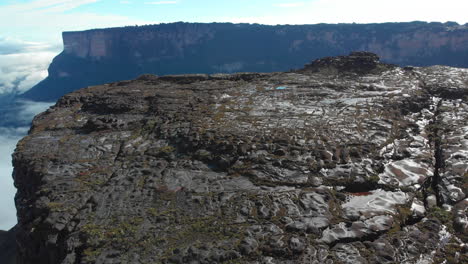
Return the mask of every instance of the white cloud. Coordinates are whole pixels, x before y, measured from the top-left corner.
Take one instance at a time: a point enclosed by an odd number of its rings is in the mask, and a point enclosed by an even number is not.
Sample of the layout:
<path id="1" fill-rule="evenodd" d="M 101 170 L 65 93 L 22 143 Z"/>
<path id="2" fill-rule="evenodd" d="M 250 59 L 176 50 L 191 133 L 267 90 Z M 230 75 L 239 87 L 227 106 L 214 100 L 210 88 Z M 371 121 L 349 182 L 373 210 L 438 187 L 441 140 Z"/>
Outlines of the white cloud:
<path id="1" fill-rule="evenodd" d="M 35 11 L 41 10 L 39 11 L 54 12 L 61 12 L 73 9 L 86 4 L 93 3 L 97 2 L 102 0 L 38 0 L 34 1 L 9 5 L 1 7 L 11 12 L 20 12 Z"/>
<path id="2" fill-rule="evenodd" d="M 16 38 L 8 37 L 4 37 L 0 36 L 0 55 L 14 54 L 19 53 L 28 52 L 32 52 L 50 49 L 52 49 L 56 47 L 51 47 L 51 45 L 46 43 L 24 41 Z"/>
<path id="3" fill-rule="evenodd" d="M 102 0 L 70 0 L 58 5 L 52 6 L 45 9 L 45 11 L 50 12 L 64 12 L 69 10 L 74 9 L 80 6 L 100 1 Z"/>
<path id="4" fill-rule="evenodd" d="M 0 8 L 0 28 L 2 29 L 0 39 L 0 96 L 10 93 L 22 93 L 29 89 L 47 76 L 47 69 L 54 56 L 62 50 L 62 42 L 61 31 L 75 31 L 101 27 L 108 27 L 125 26 L 139 24 L 150 24 L 150 22 L 132 19 L 124 16 L 89 13 L 63 12 L 82 5 L 97 2 L 102 0 L 37 0 L 31 2 L 5 5 Z M 22 41 L 26 39 L 36 41 Z"/>
<path id="5" fill-rule="evenodd" d="M 53 45 L 49 43 L 42 42 L 38 42 L 26 41 L 21 39 L 9 37 L 8 36 L 4 37 L 0 36 L 0 54 L 4 55 L 9 54 L 23 53 L 30 52 L 37 52 L 41 51 L 50 50 L 56 51 L 62 48 L 61 45 Z"/>
<path id="6" fill-rule="evenodd" d="M 26 91 L 43 79 L 48 76 L 47 68 L 52 60 L 56 53 L 52 52 L 38 52 L 34 53 L 24 53 L 16 54 L 0 55 L 0 95 L 11 93 L 21 93 Z"/>
<path id="7" fill-rule="evenodd" d="M 157 1 L 155 2 L 145 2 L 145 4 L 153 5 L 157 5 L 172 4 L 176 4 L 179 2 L 177 1 Z"/>
<path id="8" fill-rule="evenodd" d="M 56 56 L 60 50 L 60 47 L 50 45 L 46 43 L 32 42 L 28 42 L 17 39 L 5 37 L 0 37 L 0 96 L 10 93 L 22 93 L 29 89 L 47 76 L 47 68 L 55 55 Z"/>
<path id="9" fill-rule="evenodd" d="M 130 4 L 133 2 L 129 1 L 120 1 L 120 4 Z"/>
<path id="10" fill-rule="evenodd" d="M 27 122 L 33 119 L 35 115 L 36 115 L 46 110 L 55 103 L 51 102 L 39 102 L 26 100 L 22 100 L 17 102 L 21 105 L 20 106 L 17 113 L 17 120 L 21 121 L 25 121 Z"/>
<path id="11" fill-rule="evenodd" d="M 285 8 L 298 7 L 302 6 L 306 3 L 302 2 L 294 2 L 290 3 L 282 3 L 272 4 L 274 5 L 272 6 Z"/>
<path id="12" fill-rule="evenodd" d="M 56 43 L 61 43 L 61 32 L 83 30 L 94 28 L 112 27 L 125 26 L 139 24 L 149 24 L 154 22 L 145 20 L 135 19 L 120 15 L 100 13 L 80 12 L 65 12 L 80 6 L 97 2 L 103 0 L 39 0 L 27 3 L 4 5 L 0 8 L 0 27 L 2 30 L 2 35 L 31 40 Z"/>
<path id="13" fill-rule="evenodd" d="M 0 230 L 8 230 L 17 223 L 16 214 L 16 209 L 14 203 L 14 198 L 16 190 L 13 184 L 12 173 L 13 170 L 12 165 L 11 156 L 18 140 L 27 133 L 27 128 L 4 128 L 0 127 L 0 143 L 0 213 Z"/>
<path id="14" fill-rule="evenodd" d="M 26 135 L 29 128 L 27 127 L 20 127 L 14 128 L 0 127 L 0 148 L 0 230 L 8 230 L 17 223 L 16 214 L 16 209 L 14 203 L 14 198 L 16 190 L 13 184 L 12 173 L 13 172 L 11 156 L 19 139 Z M 53 103 L 25 101 L 22 101 L 18 110 L 16 119 L 30 121 L 37 114 L 46 110 Z"/>

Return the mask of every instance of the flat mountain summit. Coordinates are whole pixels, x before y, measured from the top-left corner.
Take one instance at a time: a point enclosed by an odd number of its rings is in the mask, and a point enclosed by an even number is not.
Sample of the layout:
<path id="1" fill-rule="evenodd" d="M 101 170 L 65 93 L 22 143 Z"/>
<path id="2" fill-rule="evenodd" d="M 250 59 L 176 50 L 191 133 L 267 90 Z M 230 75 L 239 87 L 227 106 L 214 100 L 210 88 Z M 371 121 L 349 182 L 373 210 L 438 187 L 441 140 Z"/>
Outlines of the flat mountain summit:
<path id="1" fill-rule="evenodd" d="M 55 101 L 65 94 L 84 87 L 134 78 L 147 73 L 159 75 L 197 73 L 206 74 L 244 72 L 275 72 L 301 68 L 308 60 L 349 53 L 356 50 L 365 50 L 379 54 L 383 61 L 401 66 L 420 66 L 443 65 L 468 68 L 468 25 L 459 25 L 455 23 L 427 23 L 418 21 L 405 23 L 286 25 L 274 25 L 215 23 L 176 23 L 130 27 L 99 29 L 63 33 L 64 50 L 53 61 L 48 70 L 48 77 L 21 96 L 26 99 L 40 101 Z"/>
<path id="2" fill-rule="evenodd" d="M 16 198 L 19 222 L 17 227 L 18 263 L 467 263 L 468 201 L 466 197 L 468 184 L 468 70 L 443 66 L 402 68 L 394 65 L 381 63 L 374 53 L 356 52 L 349 55 L 319 59 L 296 71 L 268 73 L 173 75 L 163 76 L 143 75 L 136 79 L 85 88 L 63 96 L 54 106 L 34 119 L 29 135 L 20 141 L 14 154 L 14 178 L 18 192 Z"/>

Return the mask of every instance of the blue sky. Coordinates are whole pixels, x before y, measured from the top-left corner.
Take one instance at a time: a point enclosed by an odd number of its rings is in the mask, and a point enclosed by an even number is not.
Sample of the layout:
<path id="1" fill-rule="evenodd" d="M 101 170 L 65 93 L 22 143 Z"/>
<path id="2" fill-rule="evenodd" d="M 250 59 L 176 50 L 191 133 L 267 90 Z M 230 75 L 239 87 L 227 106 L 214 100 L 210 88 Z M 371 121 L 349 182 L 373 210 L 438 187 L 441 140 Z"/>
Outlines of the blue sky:
<path id="1" fill-rule="evenodd" d="M 86 0 L 2 0 L 0 6 L 0 35 L 8 36 L 30 41 L 39 41 L 56 42 L 60 40 L 60 32 L 66 30 L 79 30 L 91 28 L 153 23 L 182 21 L 197 22 L 243 22 L 273 24 L 298 24 L 352 22 L 360 23 L 379 22 L 394 22 L 419 20 L 426 21 L 455 21 L 463 24 L 468 22 L 466 11 L 468 7 L 468 1 L 463 0 L 350 0 L 216 0 Z"/>
<path id="2" fill-rule="evenodd" d="M 453 21 L 463 24 L 468 23 L 468 0 L 290 0 L 0 0 L 0 97 L 12 93 L 22 93 L 47 76 L 47 68 L 52 60 L 62 49 L 61 32 L 96 28 L 164 23 L 181 21 L 192 22 L 222 22 L 274 24 L 356 23 L 402 22 L 413 21 L 436 21 L 440 22 Z M 0 140 L 3 144 L 0 149 L 0 229 L 9 229 L 15 222 L 15 213 L 13 203 L 14 189 L 11 177 L 11 153 L 18 140 L 28 128 L 8 129 L 0 127 Z M 27 103 L 23 112 L 31 116 L 47 107 L 51 103 Z"/>

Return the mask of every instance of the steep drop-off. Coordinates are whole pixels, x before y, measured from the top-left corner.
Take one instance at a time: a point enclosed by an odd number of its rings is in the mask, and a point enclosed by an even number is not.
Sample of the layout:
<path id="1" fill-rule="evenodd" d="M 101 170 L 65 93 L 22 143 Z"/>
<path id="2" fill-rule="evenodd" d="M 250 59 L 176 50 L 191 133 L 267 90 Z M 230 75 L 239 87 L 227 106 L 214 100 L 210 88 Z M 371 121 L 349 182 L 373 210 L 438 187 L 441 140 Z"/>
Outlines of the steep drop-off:
<path id="1" fill-rule="evenodd" d="M 410 23 L 354 24 L 281 25 L 273 26 L 253 24 L 203 23 L 178 23 L 147 26 L 103 29 L 63 33 L 64 51 L 54 59 L 49 69 L 49 77 L 24 94 L 24 98 L 47 101 L 57 99 L 61 96 L 78 88 L 126 79 L 132 79 L 144 73 L 150 73 L 159 75 L 195 73 L 270 72 L 299 68 L 311 59 L 348 53 L 355 50 L 365 50 L 380 54 L 383 61 L 400 65 L 426 66 L 431 65 L 445 65 L 459 67 L 468 67 L 468 25 L 415 22 Z"/>
<path id="2" fill-rule="evenodd" d="M 345 57 L 324 58 L 294 72 L 168 76 L 144 75 L 133 81 L 123 81 L 79 90 L 62 97 L 56 105 L 34 119 L 29 135 L 20 141 L 14 155 L 14 177 L 18 192 L 16 198 L 19 220 L 17 235 L 19 263 L 401 263 L 467 263 L 467 254 L 468 103 L 468 70 L 448 67 L 404 68 L 380 63 L 377 56 L 367 53 L 355 53 Z"/>

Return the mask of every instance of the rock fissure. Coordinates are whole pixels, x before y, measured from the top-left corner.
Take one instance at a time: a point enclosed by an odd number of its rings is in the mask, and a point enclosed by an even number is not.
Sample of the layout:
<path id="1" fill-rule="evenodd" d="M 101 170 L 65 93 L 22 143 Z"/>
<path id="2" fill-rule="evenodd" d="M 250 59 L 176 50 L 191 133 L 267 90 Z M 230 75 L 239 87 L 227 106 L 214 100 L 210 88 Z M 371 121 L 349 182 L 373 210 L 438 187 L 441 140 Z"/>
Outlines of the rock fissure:
<path id="1" fill-rule="evenodd" d="M 431 186 L 435 194 L 437 206 L 441 207 L 444 203 L 441 193 L 440 189 L 441 179 L 441 172 L 444 167 L 444 157 L 442 145 L 443 136 L 443 129 L 440 125 L 438 118 L 440 118 L 439 113 L 439 109 L 442 103 L 441 99 L 437 106 L 437 109 L 434 115 L 434 129 L 432 132 L 434 136 L 433 142 L 434 146 L 434 158 L 435 162 L 434 167 L 434 174 L 431 181 Z"/>
<path id="2" fill-rule="evenodd" d="M 371 234 L 365 235 L 361 237 L 357 238 L 343 238 L 332 242 L 328 244 L 327 244 L 331 250 L 333 248 L 337 245 L 340 244 L 347 244 L 355 242 L 373 242 L 381 237 L 387 233 L 386 231 L 380 231 L 382 232 L 378 232 Z"/>

